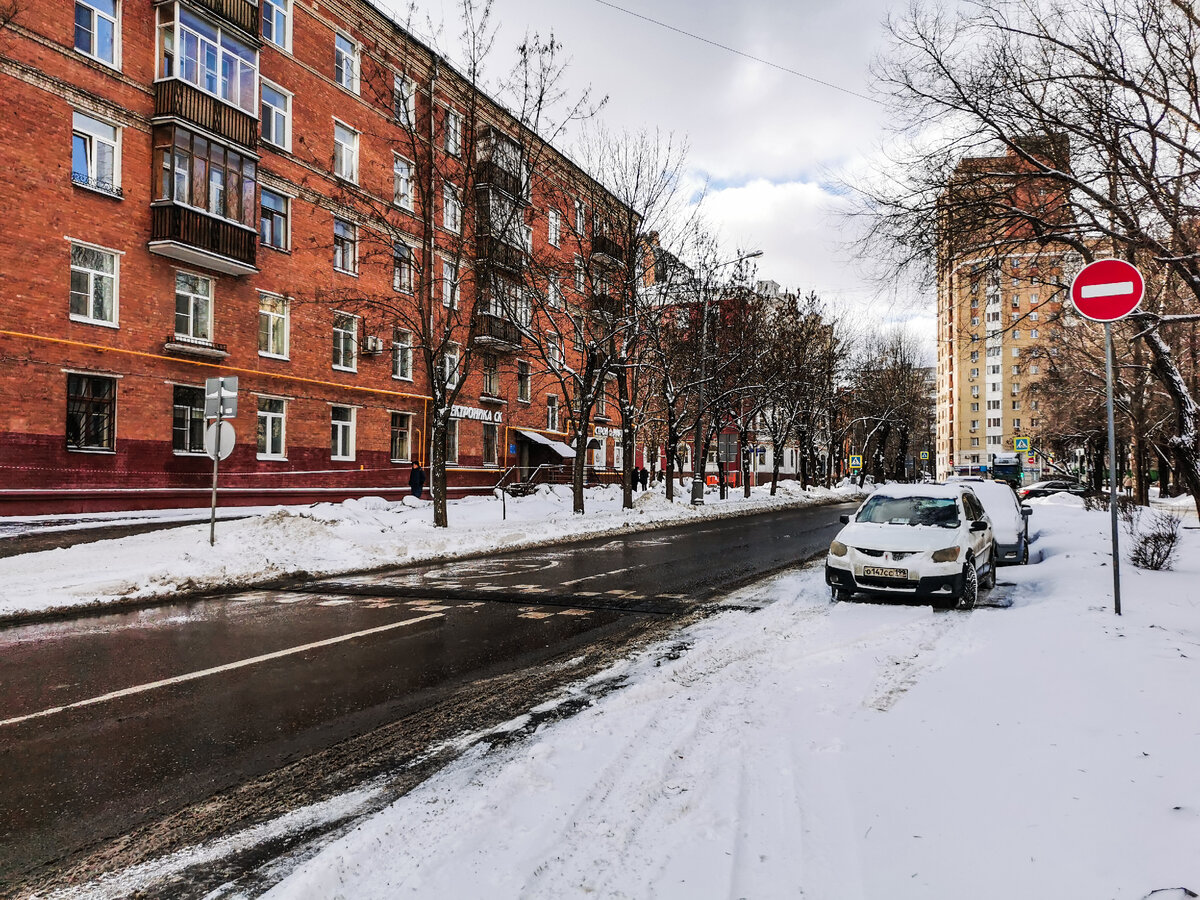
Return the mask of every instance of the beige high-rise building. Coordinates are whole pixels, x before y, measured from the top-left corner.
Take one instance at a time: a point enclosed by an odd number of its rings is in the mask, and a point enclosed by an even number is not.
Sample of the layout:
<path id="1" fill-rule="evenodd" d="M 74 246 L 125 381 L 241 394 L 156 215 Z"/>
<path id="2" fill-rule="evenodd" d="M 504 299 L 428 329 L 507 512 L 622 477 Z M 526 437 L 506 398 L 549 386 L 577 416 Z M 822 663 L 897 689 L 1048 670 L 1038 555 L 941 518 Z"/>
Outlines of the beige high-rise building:
<path id="1" fill-rule="evenodd" d="M 938 328 L 936 468 L 940 476 L 990 467 L 995 455 L 1014 452 L 1014 438 L 1037 435 L 1041 424 L 1037 402 L 1028 392 L 1044 364 L 1031 351 L 1044 342 L 1046 328 L 1054 325 L 1069 283 L 1063 269 L 1071 254 L 1062 246 L 1037 242 L 1023 222 L 1022 209 L 1043 217 L 1048 210 L 1066 210 L 1059 194 L 1042 179 L 1024 173 L 1022 159 L 1011 151 L 1004 156 L 963 159 L 943 194 L 943 222 L 938 263 Z M 1024 480 L 1040 477 L 1041 458 L 1025 463 Z M 1046 140 L 1047 152 L 1065 152 L 1065 144 Z"/>

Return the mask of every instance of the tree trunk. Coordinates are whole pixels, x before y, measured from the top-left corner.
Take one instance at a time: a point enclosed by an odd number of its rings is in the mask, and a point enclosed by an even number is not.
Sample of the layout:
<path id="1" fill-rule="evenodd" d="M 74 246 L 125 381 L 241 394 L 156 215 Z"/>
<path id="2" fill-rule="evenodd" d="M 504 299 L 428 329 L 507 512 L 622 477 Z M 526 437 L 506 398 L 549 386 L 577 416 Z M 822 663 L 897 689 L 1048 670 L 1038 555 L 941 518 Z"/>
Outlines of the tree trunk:
<path id="1" fill-rule="evenodd" d="M 623 509 L 633 509 L 633 471 L 635 452 L 635 435 L 632 428 L 623 423 L 627 420 L 623 417 L 621 439 L 623 452 L 622 457 Z"/>
<path id="2" fill-rule="evenodd" d="M 666 500 L 671 503 L 674 499 L 674 484 L 673 480 L 677 455 L 679 437 L 671 420 L 668 424 L 666 442 L 665 471 Z"/>
<path id="3" fill-rule="evenodd" d="M 446 454 L 448 433 L 445 421 L 440 414 L 434 414 L 431 441 L 431 458 L 429 471 L 430 487 L 434 513 L 434 527 L 448 527 Z"/>
<path id="4" fill-rule="evenodd" d="M 584 506 L 584 487 L 585 481 L 586 449 L 587 439 L 577 432 L 576 449 L 576 455 L 572 462 L 573 513 L 582 515 L 585 511 Z"/>
<path id="5" fill-rule="evenodd" d="M 1169 444 L 1176 450 L 1177 467 L 1200 513 L 1200 455 L 1197 444 L 1200 433 L 1200 410 L 1175 362 L 1170 348 L 1156 329 L 1146 333 L 1144 339 L 1154 355 L 1153 369 L 1160 382 L 1172 400 L 1176 415 L 1176 435 L 1169 440 Z"/>

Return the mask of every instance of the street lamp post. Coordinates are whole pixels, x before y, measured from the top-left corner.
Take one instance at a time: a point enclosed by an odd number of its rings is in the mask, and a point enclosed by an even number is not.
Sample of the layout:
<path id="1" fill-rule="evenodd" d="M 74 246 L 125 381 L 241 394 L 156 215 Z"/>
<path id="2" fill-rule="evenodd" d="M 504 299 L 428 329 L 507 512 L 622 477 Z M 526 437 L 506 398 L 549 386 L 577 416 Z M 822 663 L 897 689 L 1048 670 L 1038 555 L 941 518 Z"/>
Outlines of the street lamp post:
<path id="1" fill-rule="evenodd" d="M 698 388 L 698 397 L 693 444 L 693 475 L 691 497 L 691 504 L 695 506 L 704 505 L 704 479 L 707 461 L 702 455 L 703 410 L 707 371 L 707 341 L 709 310 L 709 304 L 711 289 L 709 284 L 704 284 L 701 308 L 702 316 L 702 324 L 700 344 L 700 376 Z M 710 267 L 709 275 L 721 268 L 762 256 L 764 251 L 756 250 Z"/>

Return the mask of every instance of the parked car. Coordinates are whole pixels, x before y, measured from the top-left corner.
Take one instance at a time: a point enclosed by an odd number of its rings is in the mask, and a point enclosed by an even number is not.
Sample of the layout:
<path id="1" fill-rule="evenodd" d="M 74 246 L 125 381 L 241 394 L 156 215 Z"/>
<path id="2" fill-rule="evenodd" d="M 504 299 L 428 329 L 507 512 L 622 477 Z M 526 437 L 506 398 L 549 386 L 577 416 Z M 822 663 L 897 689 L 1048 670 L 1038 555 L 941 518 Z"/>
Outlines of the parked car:
<path id="1" fill-rule="evenodd" d="M 1047 480 L 1033 483 L 1018 490 L 1018 494 L 1021 500 L 1048 496 L 1052 494 L 1066 492 L 1081 496 L 1092 493 L 1091 488 L 1087 485 L 1077 482 L 1062 480 Z"/>
<path id="2" fill-rule="evenodd" d="M 971 489 L 983 506 L 991 522 L 996 549 L 996 565 L 1023 565 L 1029 562 L 1028 520 L 1033 511 L 1031 507 L 1021 504 L 1012 488 L 1004 481 L 981 481 L 971 485 Z"/>
<path id="3" fill-rule="evenodd" d="M 994 587 L 996 578 L 995 551 L 992 526 L 971 484 L 922 485 L 888 485 L 876 491 L 862 504 L 854 516 L 842 516 L 843 527 L 831 544 L 824 570 L 835 600 L 844 600 L 859 592 L 882 596 L 927 598 L 935 605 L 952 609 L 961 602 L 967 608 L 974 607 L 979 590 Z"/>

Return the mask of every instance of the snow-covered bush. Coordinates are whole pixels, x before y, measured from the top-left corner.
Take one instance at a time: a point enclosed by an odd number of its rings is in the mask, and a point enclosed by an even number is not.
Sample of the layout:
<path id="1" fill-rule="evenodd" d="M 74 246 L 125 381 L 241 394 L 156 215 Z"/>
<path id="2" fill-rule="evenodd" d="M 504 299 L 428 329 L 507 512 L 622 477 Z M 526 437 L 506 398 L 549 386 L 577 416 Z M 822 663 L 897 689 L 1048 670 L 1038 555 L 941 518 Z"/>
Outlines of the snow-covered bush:
<path id="1" fill-rule="evenodd" d="M 1155 511 L 1144 528 L 1139 524 L 1135 526 L 1132 536 L 1134 543 L 1129 557 L 1132 564 L 1142 569 L 1155 570 L 1170 570 L 1179 546 L 1181 518 L 1173 513 L 1164 511 Z"/>

